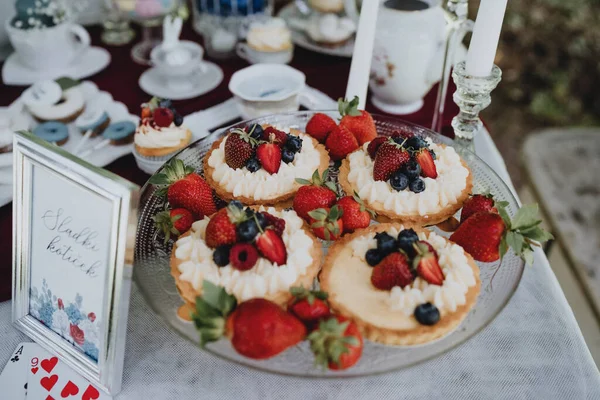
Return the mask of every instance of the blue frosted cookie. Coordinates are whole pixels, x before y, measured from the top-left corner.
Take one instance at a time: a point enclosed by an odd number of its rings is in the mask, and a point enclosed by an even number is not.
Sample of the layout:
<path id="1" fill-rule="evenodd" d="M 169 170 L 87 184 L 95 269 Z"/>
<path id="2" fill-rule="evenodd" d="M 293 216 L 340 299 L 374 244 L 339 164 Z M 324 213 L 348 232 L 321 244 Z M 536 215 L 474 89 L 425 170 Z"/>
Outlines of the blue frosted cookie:
<path id="1" fill-rule="evenodd" d="M 69 138 L 68 127 L 63 123 L 55 121 L 48 121 L 40 124 L 34 128 L 33 133 L 40 138 L 49 142 L 54 143 L 58 145 L 62 145 L 67 142 L 68 138 Z"/>
<path id="2" fill-rule="evenodd" d="M 133 137 L 136 130 L 136 124 L 130 121 L 120 121 L 115 123 L 111 124 L 106 128 L 102 134 L 102 137 L 109 140 L 111 144 L 116 145 L 122 145 L 130 143 L 133 141 Z"/>
<path id="3" fill-rule="evenodd" d="M 82 134 L 84 134 L 89 130 L 93 131 L 92 132 L 91 136 L 94 137 L 100 134 L 108 127 L 110 123 L 110 119 L 107 113 L 99 108 L 95 110 L 86 110 L 75 120 L 75 124 Z"/>

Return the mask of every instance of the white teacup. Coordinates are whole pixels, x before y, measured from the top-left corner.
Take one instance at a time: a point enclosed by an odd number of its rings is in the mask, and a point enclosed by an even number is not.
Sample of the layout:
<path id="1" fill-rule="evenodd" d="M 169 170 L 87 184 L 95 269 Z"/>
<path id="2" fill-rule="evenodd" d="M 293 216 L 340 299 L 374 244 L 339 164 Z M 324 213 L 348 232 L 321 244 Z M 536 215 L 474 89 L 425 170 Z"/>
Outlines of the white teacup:
<path id="1" fill-rule="evenodd" d="M 287 64 L 293 59 L 293 47 L 280 51 L 260 51 L 253 48 L 246 43 L 238 43 L 236 49 L 237 55 L 252 64 L 257 64 L 261 63 L 268 64 Z"/>
<path id="2" fill-rule="evenodd" d="M 159 45 L 153 49 L 150 56 L 153 65 L 166 79 L 167 85 L 173 89 L 180 90 L 185 90 L 189 88 L 190 78 L 205 71 L 205 65 L 203 62 L 204 49 L 197 43 L 190 41 L 177 41 L 174 45 L 166 47 Z"/>
<path id="3" fill-rule="evenodd" d="M 304 95 L 305 82 L 306 78 L 303 73 L 287 65 L 273 64 L 258 64 L 243 69 L 233 74 L 229 84 L 229 89 L 235 96 L 241 116 L 245 119 L 250 119 L 268 115 L 298 111 L 300 102 L 300 97 Z"/>
<path id="4" fill-rule="evenodd" d="M 389 0 L 384 0 L 380 6 L 375 46 L 371 68 L 370 88 L 373 94 L 372 100 L 375 106 L 390 114 L 410 114 L 420 109 L 423 104 L 423 98 L 440 78 L 446 30 L 446 22 L 440 0 L 421 0 L 429 6 L 423 10 L 407 11 L 386 7 L 386 2 L 389 6 Z"/>
<path id="5" fill-rule="evenodd" d="M 81 26 L 67 21 L 55 26 L 41 29 L 22 29 L 16 28 L 11 25 L 12 18 L 5 22 L 5 27 L 11 42 L 21 62 L 26 66 L 36 70 L 55 70 L 69 65 L 87 49 L 90 45 L 90 37 L 87 31 Z"/>

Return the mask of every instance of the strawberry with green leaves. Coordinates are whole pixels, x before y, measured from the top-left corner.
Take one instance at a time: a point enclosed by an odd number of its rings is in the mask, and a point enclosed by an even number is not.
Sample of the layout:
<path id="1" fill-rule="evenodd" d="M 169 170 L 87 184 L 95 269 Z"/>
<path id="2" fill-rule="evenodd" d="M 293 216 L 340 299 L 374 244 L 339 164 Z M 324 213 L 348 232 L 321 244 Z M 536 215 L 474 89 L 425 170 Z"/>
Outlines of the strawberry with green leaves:
<path id="1" fill-rule="evenodd" d="M 250 135 L 252 134 L 242 129 L 235 128 L 226 136 L 224 149 L 225 161 L 230 168 L 237 169 L 243 168 L 246 164 L 253 156 L 255 147 L 258 145 L 258 141 Z"/>
<path id="2" fill-rule="evenodd" d="M 211 215 L 217 211 L 217 208 L 213 191 L 211 187 L 195 171 L 193 167 L 185 165 L 182 160 L 177 159 L 173 159 L 163 167 L 159 173 L 150 178 L 149 183 L 156 185 L 162 186 L 157 195 L 166 195 L 171 208 L 184 208 L 191 212 L 198 219 Z"/>
<path id="3" fill-rule="evenodd" d="M 363 110 L 358 110 L 359 98 L 355 96 L 350 102 L 342 99 L 338 99 L 338 108 L 342 118 L 339 125 L 348 129 L 355 137 L 359 145 L 369 142 L 376 138 L 377 134 L 376 126 L 372 117 L 369 113 Z"/>
<path id="4" fill-rule="evenodd" d="M 291 287 L 290 292 L 294 297 L 287 309 L 295 315 L 306 324 L 312 324 L 331 315 L 330 309 L 326 301 L 328 296 L 327 292 L 321 291 L 312 291 L 300 286 L 298 287 Z"/>
<path id="5" fill-rule="evenodd" d="M 237 240 L 236 226 L 247 219 L 246 212 L 234 204 L 229 204 L 227 207 L 222 209 L 212 216 L 206 227 L 205 234 L 205 243 L 211 248 L 216 248 L 223 245 L 235 244 Z"/>
<path id="6" fill-rule="evenodd" d="M 344 159 L 346 156 L 359 148 L 359 144 L 356 138 L 350 130 L 344 126 L 340 125 L 333 129 L 333 130 L 328 136 L 326 140 L 325 145 L 329 152 L 331 158 L 335 161 Z"/>
<path id="7" fill-rule="evenodd" d="M 464 248 L 475 260 L 483 262 L 491 262 L 496 261 L 505 255 L 509 247 L 528 264 L 533 264 L 533 247 L 552 239 L 552 235 L 540 227 L 541 221 L 538 216 L 538 204 L 522 206 L 511 220 L 505 208 L 508 202 L 496 202 L 497 213 L 485 211 L 476 212 L 463 221 L 455 232 L 449 238 Z"/>
<path id="8" fill-rule="evenodd" d="M 358 229 L 365 228 L 369 226 L 372 218 L 376 216 L 375 212 L 367 208 L 356 192 L 354 192 L 353 196 L 346 196 L 338 200 L 337 205 L 343 210 L 342 217 L 343 225 L 345 233 L 352 232 Z"/>
<path id="9" fill-rule="evenodd" d="M 178 208 L 171 210 L 167 210 L 160 212 L 153 217 L 156 227 L 161 231 L 162 231 L 165 237 L 165 245 L 169 241 L 172 235 L 178 236 L 183 233 L 189 230 L 194 220 L 192 213 L 186 209 L 182 208 Z"/>
<path id="10" fill-rule="evenodd" d="M 337 240 L 343 234 L 344 230 L 343 219 L 342 221 L 343 210 L 338 205 L 334 205 L 331 209 L 321 208 L 316 209 L 309 212 L 309 224 L 314 234 L 319 238 L 328 241 Z"/>
<path id="11" fill-rule="evenodd" d="M 388 138 L 388 140 L 380 145 L 376 153 L 373 168 L 373 176 L 376 181 L 388 181 L 392 175 L 411 160 L 411 155 L 403 145 L 395 142 L 392 138 Z"/>
<path id="12" fill-rule="evenodd" d="M 356 364 L 362 355 L 363 345 L 363 339 L 358 327 L 353 321 L 349 320 L 342 316 L 334 316 L 320 321 L 318 328 L 308 335 L 311 350 L 315 356 L 315 364 L 324 368 L 328 368 L 334 370 L 341 370 L 349 368 Z"/>
<path id="13" fill-rule="evenodd" d="M 485 211 L 496 213 L 498 212 L 495 206 L 495 202 L 492 194 L 472 194 L 463 204 L 460 219 L 461 223 L 476 212 Z"/>
<path id="14" fill-rule="evenodd" d="M 335 204 L 337 197 L 337 190 L 334 182 L 329 180 L 329 168 L 320 175 L 318 170 L 315 170 L 310 181 L 309 180 L 297 178 L 296 182 L 302 185 L 298 190 L 293 201 L 293 208 L 300 217 L 306 220 L 310 218 L 308 213 L 313 210 L 320 208 L 330 208 Z"/>

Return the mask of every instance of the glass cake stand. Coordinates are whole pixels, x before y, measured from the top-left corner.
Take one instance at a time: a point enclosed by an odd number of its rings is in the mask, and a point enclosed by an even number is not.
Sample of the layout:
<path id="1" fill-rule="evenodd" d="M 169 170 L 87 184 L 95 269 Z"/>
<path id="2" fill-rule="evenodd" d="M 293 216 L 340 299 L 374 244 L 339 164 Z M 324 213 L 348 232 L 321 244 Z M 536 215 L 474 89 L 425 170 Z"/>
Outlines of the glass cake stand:
<path id="1" fill-rule="evenodd" d="M 524 268 L 524 262 L 510 250 L 501 262 L 489 263 L 479 263 L 481 283 L 481 292 L 477 302 L 467 317 L 458 328 L 444 337 L 428 344 L 404 347 L 383 345 L 366 340 L 362 357 L 354 367 L 344 371 L 324 371 L 314 366 L 313 356 L 306 341 L 268 360 L 253 360 L 237 354 L 228 340 L 224 339 L 207 345 L 206 350 L 219 357 L 256 369 L 278 374 L 315 378 L 333 378 L 356 377 L 383 373 L 411 366 L 440 355 L 460 345 L 487 326 L 507 304 L 519 284 Z M 184 321 L 177 316 L 177 310 L 183 303 L 178 294 L 174 281 L 170 273 L 169 256 L 174 241 L 164 245 L 162 236 L 158 236 L 151 217 L 164 208 L 163 200 L 155 195 L 156 188 L 146 183 L 142 190 L 140 203 L 138 231 L 136 240 L 134 276 L 143 296 L 153 311 L 173 330 L 189 341 L 199 344 L 199 336 L 192 322 Z M 222 137 L 230 128 L 255 123 L 266 123 L 297 128 L 303 130 L 315 111 L 270 116 L 242 122 L 220 130 L 190 145 L 174 156 L 202 172 L 202 159 L 211 147 L 212 143 Z M 471 169 L 474 179 L 474 192 L 490 191 L 496 200 L 508 202 L 507 212 L 513 217 L 518 208 L 518 204 L 508 187 L 490 167 L 473 153 L 457 146 L 456 149 Z M 379 135 L 389 135 L 397 129 L 407 129 L 422 137 L 430 137 L 434 142 L 453 145 L 453 141 L 422 127 L 393 118 L 373 115 Z M 325 113 L 336 119 L 340 114 L 331 111 Z M 434 231 L 446 237 L 450 235 L 434 227 Z"/>

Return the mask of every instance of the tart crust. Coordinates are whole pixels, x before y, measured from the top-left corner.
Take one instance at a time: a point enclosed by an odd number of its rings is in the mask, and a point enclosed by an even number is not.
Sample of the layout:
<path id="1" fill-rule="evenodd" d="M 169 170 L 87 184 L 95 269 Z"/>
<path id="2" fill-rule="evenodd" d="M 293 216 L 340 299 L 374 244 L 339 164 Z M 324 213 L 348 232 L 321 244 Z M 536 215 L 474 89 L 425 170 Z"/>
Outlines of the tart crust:
<path id="1" fill-rule="evenodd" d="M 466 181 L 466 185 L 455 203 L 448 205 L 437 212 L 425 215 L 415 214 L 399 215 L 392 211 L 384 209 L 383 204 L 377 203 L 370 203 L 365 201 L 366 205 L 377 213 L 377 221 L 382 223 L 396 221 L 400 221 L 414 225 L 421 226 L 434 225 L 444 221 L 451 217 L 460 209 L 472 190 L 473 186 L 473 177 L 470 169 L 461 157 L 461 163 L 469 172 Z M 342 161 L 339 171 L 338 180 L 341 187 L 347 195 L 352 195 L 356 189 L 353 186 L 348 179 L 350 168 L 348 159 L 349 155 Z M 438 146 L 446 147 L 443 143 Z M 363 151 L 361 147 L 357 151 Z"/>
<path id="2" fill-rule="evenodd" d="M 191 130 L 187 129 L 185 138 L 181 139 L 179 144 L 177 146 L 156 148 L 150 148 L 142 147 L 136 144 L 135 148 L 140 155 L 148 157 L 158 157 L 167 155 L 175 152 L 187 146 L 191 141 L 192 135 Z M 136 134 L 134 133 L 132 137 Z"/>
<path id="3" fill-rule="evenodd" d="M 307 268 L 306 273 L 298 278 L 290 287 L 295 286 L 304 286 L 306 289 L 312 287 L 313 283 L 319 272 L 323 254 L 321 245 L 317 238 L 304 226 L 302 228 L 311 239 L 314 244 L 311 251 L 311 256 L 313 260 L 312 264 Z M 181 274 L 178 268 L 183 261 L 179 260 L 175 257 L 176 243 L 172 250 L 170 260 L 171 274 L 174 278 L 179 294 L 188 305 L 195 309 L 196 296 L 201 296 L 202 292 L 194 289 L 190 282 L 184 281 L 179 278 Z M 284 290 L 271 295 L 264 296 L 264 298 L 285 307 L 292 296 L 289 290 Z M 182 238 L 191 234 L 190 230 L 179 237 Z"/>
<path id="4" fill-rule="evenodd" d="M 341 314 L 355 321 L 364 337 L 372 341 L 390 345 L 412 345 L 423 344 L 441 338 L 456 328 L 465 318 L 476 302 L 480 289 L 481 284 L 479 276 L 479 269 L 470 255 L 464 252 L 474 273 L 476 284 L 468 289 L 466 296 L 466 303 L 458 307 L 456 311 L 445 314 L 436 325 L 431 326 L 419 325 L 414 329 L 404 330 L 399 330 L 384 328 L 371 324 L 349 309 L 342 303 L 338 301 L 336 293 L 331 291 L 330 284 L 330 279 L 333 268 L 344 268 L 340 264 L 336 265 L 336 260 L 343 248 L 347 246 L 350 241 L 357 237 L 386 231 L 392 226 L 398 229 L 401 225 L 405 228 L 413 228 L 417 233 L 426 232 L 424 228 L 396 223 L 390 224 L 377 224 L 348 235 L 344 236 L 330 247 L 321 272 L 319 278 L 321 289 L 329 293 L 328 299 L 332 309 Z"/>
<path id="5" fill-rule="evenodd" d="M 212 152 L 219 148 L 220 144 L 226 138 L 224 137 L 214 142 L 211 148 L 204 158 L 203 163 L 204 178 L 220 198 L 227 201 L 232 200 L 238 200 L 247 205 L 275 205 L 279 208 L 286 208 L 291 206 L 295 194 L 301 185 L 296 183 L 291 191 L 270 199 L 255 200 L 254 198 L 243 196 L 235 196 L 224 188 L 217 182 L 213 178 L 214 168 L 210 166 L 208 162 Z M 308 135 L 304 135 L 312 141 L 315 148 L 319 153 L 320 161 L 318 169 L 321 175 L 329 166 L 330 159 L 328 153 L 324 146 L 320 144 L 317 140 Z M 301 132 L 294 129 L 290 129 L 291 134 L 298 136 Z"/>

